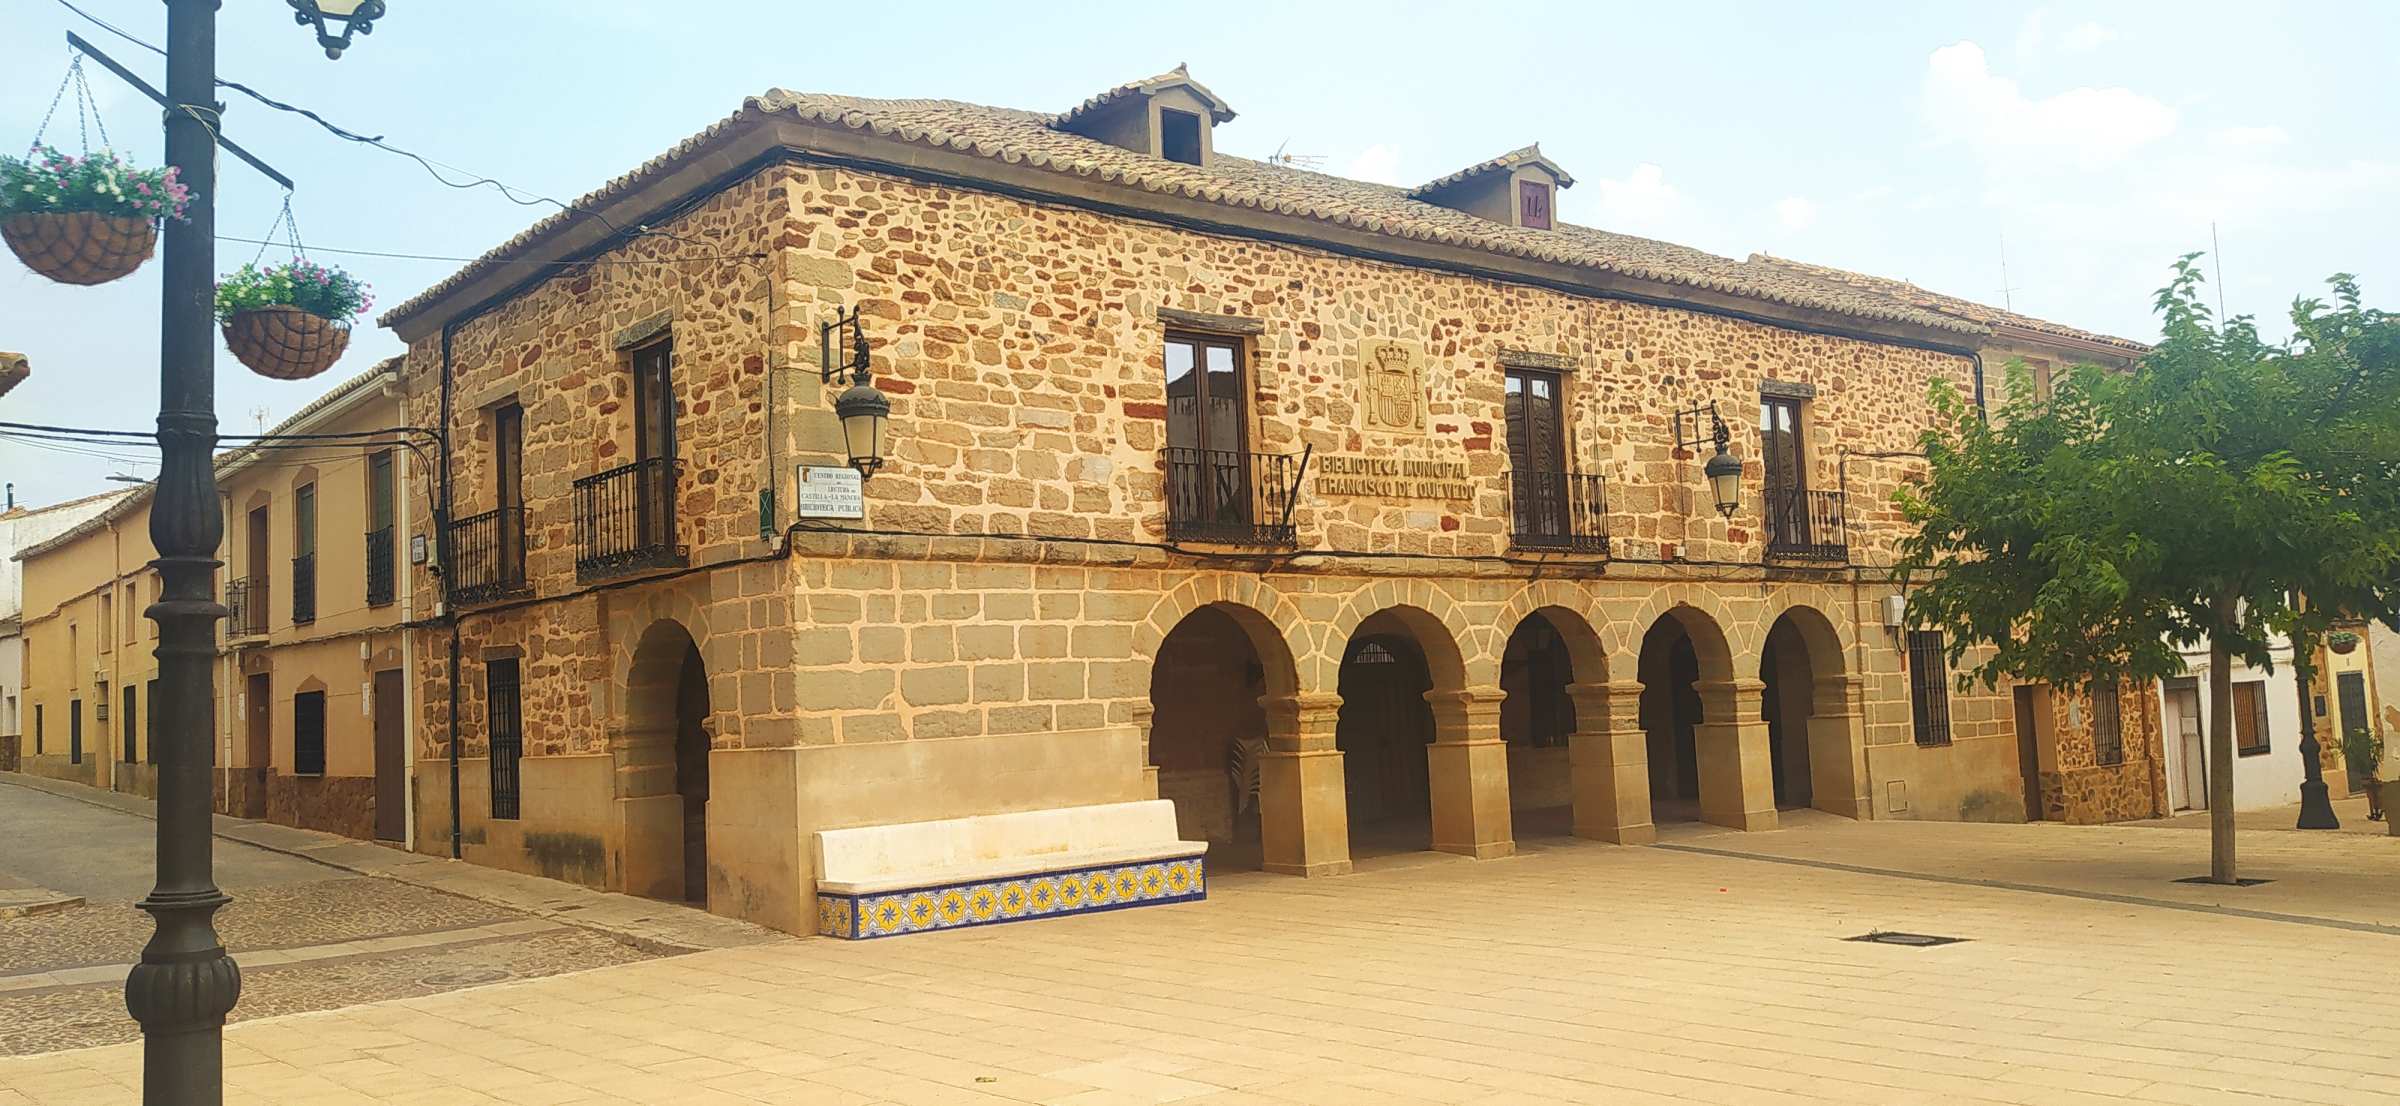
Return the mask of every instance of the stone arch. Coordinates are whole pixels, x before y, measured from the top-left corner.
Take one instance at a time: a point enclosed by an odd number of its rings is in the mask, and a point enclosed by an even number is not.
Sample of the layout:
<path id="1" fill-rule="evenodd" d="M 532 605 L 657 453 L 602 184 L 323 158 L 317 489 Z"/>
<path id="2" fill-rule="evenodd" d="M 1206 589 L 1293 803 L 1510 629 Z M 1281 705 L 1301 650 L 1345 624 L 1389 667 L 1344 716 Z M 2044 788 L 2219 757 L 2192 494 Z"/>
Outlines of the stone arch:
<path id="1" fill-rule="evenodd" d="M 1706 673 L 1713 670 L 1715 679 L 1731 679 L 1736 670 L 1734 644 L 1730 629 L 1744 624 L 1731 616 L 1719 595 L 1701 588 L 1669 599 L 1661 589 L 1624 617 L 1610 619 L 1602 629 L 1602 641 L 1613 671 L 1630 676 L 1635 673 L 1639 652 L 1645 637 L 1661 618 L 1673 618 L 1692 636 Z"/>
<path id="2" fill-rule="evenodd" d="M 1579 735 L 1604 733 L 1607 727 L 1606 652 L 1600 634 L 1574 603 L 1582 594 L 1560 584 L 1537 584 L 1521 591 L 1501 608 L 1494 625 L 1506 635 L 1496 669 L 1500 708 L 1498 730 L 1507 766 L 1508 798 L 1513 838 L 1564 835 L 1575 825 L 1577 797 L 1573 764 Z"/>
<path id="3" fill-rule="evenodd" d="M 1502 632 L 1500 639 L 1504 656 L 1506 642 L 1527 615 L 1541 612 L 1555 624 L 1566 643 L 1578 683 L 1599 683 L 1607 680 L 1609 645 L 1603 629 L 1607 622 L 1592 616 L 1597 607 L 1588 591 L 1557 581 L 1535 581 L 1513 594 L 1494 616 L 1492 624 Z"/>
<path id="4" fill-rule="evenodd" d="M 1155 663 L 1164 640 L 1196 610 L 1213 607 L 1229 615 L 1241 626 L 1267 668 L 1268 695 L 1289 696 L 1300 692 L 1300 658 L 1307 642 L 1303 620 L 1287 596 L 1256 578 L 1209 573 L 1190 578 L 1158 600 L 1143 621 L 1134 627 L 1132 643 L 1134 658 Z"/>
<path id="5" fill-rule="evenodd" d="M 1742 829 L 1773 829 L 1775 818 L 1766 726 L 1760 716 L 1761 680 L 1743 675 L 1724 622 L 1699 606 L 1679 601 L 1663 609 L 1644 626 L 1632 669 L 1642 685 L 1639 716 L 1644 732 L 1654 816 L 1678 815 Z"/>
<path id="6" fill-rule="evenodd" d="M 1769 750 L 1785 778 L 1803 763 L 1809 780 L 1804 805 L 1850 818 L 1866 818 L 1871 810 L 1867 797 L 1863 727 L 1856 694 L 1860 679 L 1849 663 L 1850 651 L 1840 624 L 1808 601 L 1819 596 L 1801 596 L 1773 609 L 1765 623 L 1760 662 L 1762 718 L 1771 714 L 1782 733 L 1782 751 Z M 1785 688 L 1780 680 L 1805 677 L 1805 687 Z M 1798 657 L 1784 656 L 1785 646 L 1797 646 Z M 1804 753 L 1790 744 L 1796 739 L 1803 743 Z"/>
<path id="7" fill-rule="evenodd" d="M 713 706 L 722 701 L 709 685 L 716 674 L 698 639 L 684 623 L 670 617 L 650 621 L 633 642 L 624 671 L 622 724 L 610 738 L 623 852 L 621 869 L 626 893 L 678 901 L 705 899 L 708 874 L 705 845 L 708 764 L 712 741 Z"/>
<path id="8" fill-rule="evenodd" d="M 1263 867 L 1263 843 L 1271 823 L 1290 819 L 1290 793 L 1265 788 L 1264 771 L 1268 751 L 1298 746 L 1297 665 L 1280 629 L 1258 609 L 1227 600 L 1201 604 L 1182 616 L 1149 652 L 1151 661 L 1148 696 L 1137 713 L 1148 794 L 1174 801 L 1179 828 L 1185 840 L 1208 840 L 1212 867 Z"/>
<path id="9" fill-rule="evenodd" d="M 1340 668 L 1349 643 L 1366 620 L 1388 614 L 1420 640 L 1436 692 L 1496 686 L 1498 649 L 1485 640 L 1496 632 L 1488 626 L 1477 628 L 1448 594 L 1426 580 L 1384 580 L 1353 594 L 1325 629 L 1318 647 L 1302 672 L 1303 689 L 1336 693 Z"/>

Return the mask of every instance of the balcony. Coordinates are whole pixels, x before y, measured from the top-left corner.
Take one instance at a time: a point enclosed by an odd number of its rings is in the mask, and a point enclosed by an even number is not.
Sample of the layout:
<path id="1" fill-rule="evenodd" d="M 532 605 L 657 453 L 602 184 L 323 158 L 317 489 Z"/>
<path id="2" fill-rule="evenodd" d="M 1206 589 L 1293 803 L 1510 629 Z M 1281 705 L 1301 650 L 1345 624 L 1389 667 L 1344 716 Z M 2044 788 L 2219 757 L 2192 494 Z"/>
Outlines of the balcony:
<path id="1" fill-rule="evenodd" d="M 475 605 L 530 594 L 526 573 L 526 509 L 502 508 L 457 520 L 451 524 L 449 545 L 451 598 L 458 605 Z"/>
<path id="2" fill-rule="evenodd" d="M 1569 472 L 1518 471 L 1512 474 L 1512 546 L 1518 549 L 1603 554 L 1610 552 L 1604 481 L 1600 475 Z"/>
<path id="3" fill-rule="evenodd" d="M 226 600 L 229 610 L 227 633 L 230 638 L 263 637 L 268 633 L 269 588 L 267 578 L 262 575 L 228 581 Z"/>
<path id="4" fill-rule="evenodd" d="M 1255 546 L 1289 546 L 1296 543 L 1296 531 L 1290 520 L 1306 455 L 1264 454 L 1168 447 L 1164 452 L 1168 539 Z"/>
<path id="5" fill-rule="evenodd" d="M 296 625 L 312 623 L 316 616 L 316 559 L 313 553 L 292 558 L 292 599 L 291 610 L 292 622 Z"/>
<path id="6" fill-rule="evenodd" d="M 678 541 L 677 499 L 679 466 L 674 458 L 648 458 L 576 480 L 573 487 L 575 524 L 578 543 L 576 567 L 579 583 L 607 579 L 655 569 L 681 567 L 687 563 L 687 551 Z"/>
<path id="7" fill-rule="evenodd" d="M 1768 535 L 1767 554 L 1769 558 L 1828 562 L 1838 564 L 1848 562 L 1843 493 L 1769 486 L 1765 502 Z"/>
<path id="8" fill-rule="evenodd" d="M 365 533 L 366 562 L 365 570 L 367 603 L 372 607 L 392 603 L 396 597 L 396 532 L 395 527 L 388 526 Z"/>

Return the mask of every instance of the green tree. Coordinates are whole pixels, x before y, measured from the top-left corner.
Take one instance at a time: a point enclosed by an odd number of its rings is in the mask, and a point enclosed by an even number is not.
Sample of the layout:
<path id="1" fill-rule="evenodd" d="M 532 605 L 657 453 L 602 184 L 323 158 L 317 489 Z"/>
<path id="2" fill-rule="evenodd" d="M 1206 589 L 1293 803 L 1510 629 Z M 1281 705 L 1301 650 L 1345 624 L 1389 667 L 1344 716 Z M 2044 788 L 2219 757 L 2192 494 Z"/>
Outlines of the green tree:
<path id="1" fill-rule="evenodd" d="M 2213 880 L 2235 880 L 2230 659 L 2266 668 L 2271 635 L 2286 634 L 2305 657 L 2337 612 L 2400 625 L 2400 316 L 2366 308 L 2347 274 L 2331 278 L 2332 302 L 2303 298 L 2292 305 L 2293 338 L 2267 344 L 2247 316 L 2218 323 L 2200 299 L 2197 253 L 2182 258 L 2156 300 L 2163 338 L 2129 373 L 2079 365 L 2044 401 L 2011 365 L 2010 400 L 1989 419 L 1945 385 L 1936 387 L 1937 425 L 1923 436 L 1929 473 L 1897 498 L 1916 529 L 1903 543 L 1900 565 L 1914 619 L 1947 632 L 1952 661 L 1992 687 L 2004 676 L 2074 690 L 2159 679 L 2182 671 L 2178 648 L 2207 643 Z"/>

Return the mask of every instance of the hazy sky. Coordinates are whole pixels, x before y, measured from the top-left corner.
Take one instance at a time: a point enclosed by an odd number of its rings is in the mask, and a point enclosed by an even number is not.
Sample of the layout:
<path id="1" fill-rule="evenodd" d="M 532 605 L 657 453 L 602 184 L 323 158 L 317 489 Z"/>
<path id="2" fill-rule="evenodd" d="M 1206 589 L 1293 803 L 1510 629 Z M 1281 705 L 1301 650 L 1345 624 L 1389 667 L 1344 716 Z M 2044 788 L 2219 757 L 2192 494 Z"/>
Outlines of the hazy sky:
<path id="1" fill-rule="evenodd" d="M 1759 251 L 1882 274 L 1998 304 L 2059 321 L 2133 337 L 2154 336 L 2149 302 L 2173 257 L 2222 237 L 2228 307 L 2270 319 L 2335 270 L 2360 273 L 2372 302 L 2400 304 L 2400 92 L 2391 75 L 2400 4 L 1688 4 L 1266 4 L 818 4 L 725 0 L 389 0 L 390 15 L 339 62 L 328 62 L 277 0 L 227 0 L 220 14 L 220 72 L 362 132 L 539 193 L 571 199 L 724 116 L 767 87 L 1063 109 L 1096 91 L 1182 63 L 1241 113 L 1216 133 L 1220 150 L 1252 157 L 1287 149 L 1347 175 L 1413 185 L 1534 140 L 1579 179 L 1558 201 L 1563 219 L 1739 256 Z M 227 133 L 293 178 L 303 241 L 368 279 L 387 306 L 454 271 L 456 262 L 341 257 L 332 248 L 473 256 L 549 211 L 438 185 L 411 162 L 335 139 L 307 122 L 229 95 Z M 30 353 L 36 376 L 0 402 L 0 419 L 147 429 L 157 408 L 157 266 L 98 289 L 58 287 L 0 257 L 0 348 Z M 70 27 L 155 80 L 160 59 L 88 25 L 51 0 L 0 2 L 0 144 L 28 142 L 65 69 Z M 400 349 L 390 333 L 362 326 L 344 363 L 312 383 L 267 382 L 219 355 L 219 408 L 228 434 L 281 420 L 327 386 Z M 123 462 L 0 443 L 0 476 L 35 503 L 102 489 L 110 472 L 154 473 L 142 449 Z M 107 73 L 87 65 L 115 146 L 148 165 L 159 161 L 158 111 Z M 259 238 L 274 219 L 281 190 L 245 166 L 225 158 L 219 234 Z M 79 5 L 153 43 L 164 41 L 157 0 L 78 0 Z M 249 260 L 257 247 L 226 242 L 219 268 Z M 77 141 L 65 105 L 50 138 Z"/>

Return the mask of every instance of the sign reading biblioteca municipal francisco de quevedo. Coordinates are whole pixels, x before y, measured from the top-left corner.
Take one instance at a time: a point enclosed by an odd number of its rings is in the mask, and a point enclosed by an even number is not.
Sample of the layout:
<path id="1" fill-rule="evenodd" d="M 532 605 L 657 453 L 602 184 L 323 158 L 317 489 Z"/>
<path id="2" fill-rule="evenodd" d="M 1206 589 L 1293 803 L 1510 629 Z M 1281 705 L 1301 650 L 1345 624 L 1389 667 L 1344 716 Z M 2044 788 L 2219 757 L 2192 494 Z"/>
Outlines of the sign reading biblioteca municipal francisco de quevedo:
<path id="1" fill-rule="evenodd" d="M 1313 490 L 1318 495 L 1447 500 L 1466 500 L 1475 497 L 1465 462 L 1354 455 L 1328 455 L 1315 459 L 1316 476 Z"/>
<path id="2" fill-rule="evenodd" d="M 1455 501 L 1474 498 L 1465 462 L 1337 453 L 1316 458 L 1314 492 L 1319 495 Z M 1372 339 L 1359 342 L 1356 352 L 1356 371 L 1361 387 L 1361 412 L 1365 430 L 1421 436 L 1426 428 L 1425 348 L 1418 342 L 1390 339 Z"/>

